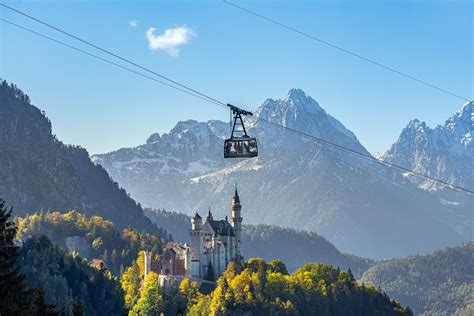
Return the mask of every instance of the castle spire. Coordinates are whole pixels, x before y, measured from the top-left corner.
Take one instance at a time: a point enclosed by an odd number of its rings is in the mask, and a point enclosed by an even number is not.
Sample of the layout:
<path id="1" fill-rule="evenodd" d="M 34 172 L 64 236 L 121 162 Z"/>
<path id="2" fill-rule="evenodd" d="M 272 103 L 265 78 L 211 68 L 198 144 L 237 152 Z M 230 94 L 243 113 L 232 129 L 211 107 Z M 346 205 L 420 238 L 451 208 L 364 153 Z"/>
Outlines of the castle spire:
<path id="1" fill-rule="evenodd" d="M 232 215 L 232 224 L 235 236 L 234 253 L 234 258 L 241 259 L 241 241 L 242 221 L 241 210 L 242 206 L 241 206 L 237 188 L 237 184 L 235 184 L 235 190 L 231 205 Z"/>
<path id="2" fill-rule="evenodd" d="M 240 199 L 238 193 L 237 187 L 237 183 L 235 183 L 235 190 L 233 198 L 233 202 L 234 206 L 236 204 L 240 204 Z"/>
<path id="3" fill-rule="evenodd" d="M 211 207 L 209 206 L 208 216 L 208 220 L 213 220 L 212 212 L 211 211 Z"/>

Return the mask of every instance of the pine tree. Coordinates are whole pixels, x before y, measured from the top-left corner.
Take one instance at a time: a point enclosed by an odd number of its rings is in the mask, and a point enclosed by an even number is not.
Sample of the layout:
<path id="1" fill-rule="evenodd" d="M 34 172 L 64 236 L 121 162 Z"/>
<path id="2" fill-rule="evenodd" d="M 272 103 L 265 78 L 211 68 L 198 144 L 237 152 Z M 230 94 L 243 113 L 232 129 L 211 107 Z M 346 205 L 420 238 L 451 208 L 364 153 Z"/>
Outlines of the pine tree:
<path id="1" fill-rule="evenodd" d="M 47 304 L 45 302 L 45 293 L 44 289 L 38 289 L 40 290 L 36 290 L 36 298 L 35 302 L 36 306 L 36 316 L 55 316 L 60 315 L 60 313 L 56 311 L 56 307 L 55 305 Z"/>
<path id="2" fill-rule="evenodd" d="M 7 208 L 3 199 L 0 199 L 0 310 L 3 315 L 32 315 L 35 311 L 35 291 L 28 288 L 26 278 L 17 265 L 17 261 L 20 255 L 19 248 L 14 244 L 17 231 L 16 223 L 9 220 L 12 215 L 13 207 Z"/>

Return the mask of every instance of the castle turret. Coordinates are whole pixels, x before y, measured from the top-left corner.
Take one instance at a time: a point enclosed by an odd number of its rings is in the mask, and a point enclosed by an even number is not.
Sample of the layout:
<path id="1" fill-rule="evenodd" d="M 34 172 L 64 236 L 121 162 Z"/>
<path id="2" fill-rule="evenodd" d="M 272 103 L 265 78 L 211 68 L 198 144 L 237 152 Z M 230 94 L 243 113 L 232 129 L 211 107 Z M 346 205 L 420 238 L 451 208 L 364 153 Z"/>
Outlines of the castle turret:
<path id="1" fill-rule="evenodd" d="M 209 207 L 207 220 L 210 221 L 214 220 L 213 219 L 213 217 L 210 206 Z"/>
<path id="2" fill-rule="evenodd" d="M 241 254 L 241 231 L 242 229 L 241 224 L 242 226 L 241 207 L 240 200 L 237 189 L 237 185 L 236 187 L 231 206 L 232 212 L 232 224 L 235 236 L 235 248 L 234 257 L 239 259 L 242 255 Z"/>
<path id="3" fill-rule="evenodd" d="M 145 251 L 144 254 L 144 275 L 145 279 L 146 277 L 151 271 L 151 259 L 152 253 L 148 251 Z"/>
<path id="4" fill-rule="evenodd" d="M 193 216 L 191 220 L 192 224 L 192 228 L 190 231 L 190 243 L 192 251 L 192 256 L 190 257 L 194 260 L 199 260 L 202 248 L 202 238 L 203 234 L 202 227 L 202 219 L 200 215 L 196 212 L 194 216 Z"/>
<path id="5" fill-rule="evenodd" d="M 191 220 L 192 224 L 192 230 L 197 230 L 201 229 L 202 225 L 202 219 L 200 215 L 196 212 L 194 216 L 193 216 Z"/>

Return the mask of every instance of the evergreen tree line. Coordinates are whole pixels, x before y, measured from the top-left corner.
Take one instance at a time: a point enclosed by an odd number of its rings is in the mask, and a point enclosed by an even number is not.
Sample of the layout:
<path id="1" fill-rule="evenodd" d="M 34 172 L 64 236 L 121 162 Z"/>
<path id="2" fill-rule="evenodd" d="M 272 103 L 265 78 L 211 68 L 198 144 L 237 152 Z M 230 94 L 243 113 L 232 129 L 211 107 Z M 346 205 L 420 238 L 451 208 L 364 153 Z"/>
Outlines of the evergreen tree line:
<path id="1" fill-rule="evenodd" d="M 0 198 L 0 315 L 122 315 L 124 310 L 123 293 L 117 279 L 113 278 L 111 274 L 93 267 L 89 265 L 86 259 L 81 258 L 76 254 L 69 254 L 51 243 L 46 236 L 35 237 L 26 239 L 20 244 L 15 239 L 18 229 L 16 222 L 12 221 L 12 208 L 7 208 L 4 201 Z"/>

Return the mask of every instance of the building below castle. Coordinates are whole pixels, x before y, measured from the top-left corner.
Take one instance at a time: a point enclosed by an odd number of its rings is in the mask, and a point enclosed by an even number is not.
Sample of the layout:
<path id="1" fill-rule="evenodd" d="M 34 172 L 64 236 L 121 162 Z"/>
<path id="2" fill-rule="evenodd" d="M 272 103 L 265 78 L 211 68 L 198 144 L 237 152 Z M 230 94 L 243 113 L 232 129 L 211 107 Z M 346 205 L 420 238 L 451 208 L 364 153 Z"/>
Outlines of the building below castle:
<path id="1" fill-rule="evenodd" d="M 240 199 L 236 188 L 232 199 L 231 208 L 231 223 L 229 223 L 227 215 L 223 220 L 215 220 L 210 208 L 205 223 L 197 212 L 191 219 L 192 227 L 189 232 L 189 245 L 174 245 L 166 247 L 156 267 L 152 266 L 151 257 L 151 253 L 145 252 L 145 275 L 151 271 L 157 272 L 163 280 L 171 280 L 164 283 L 170 283 L 175 278 L 181 279 L 187 277 L 191 279 L 213 281 L 217 280 L 220 275 L 226 270 L 228 265 L 232 260 L 241 258 L 241 242 L 242 220 Z"/>

